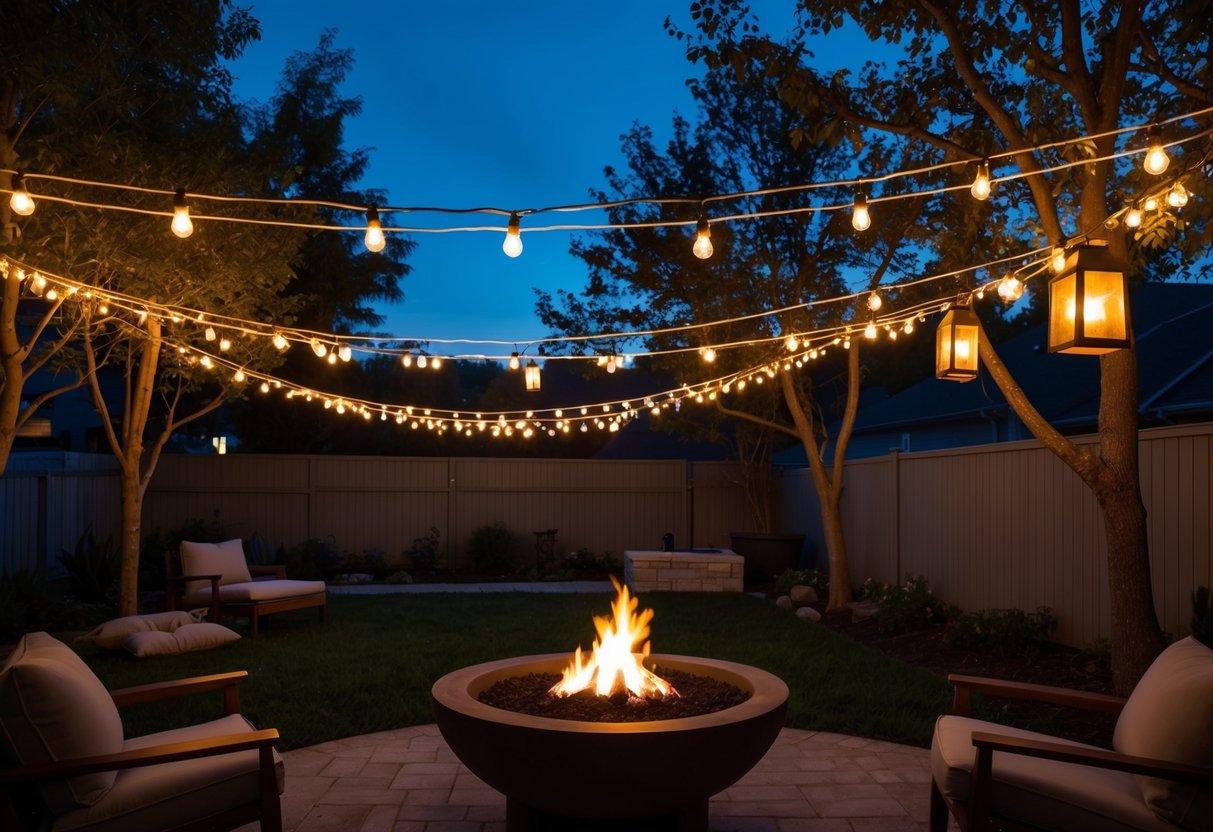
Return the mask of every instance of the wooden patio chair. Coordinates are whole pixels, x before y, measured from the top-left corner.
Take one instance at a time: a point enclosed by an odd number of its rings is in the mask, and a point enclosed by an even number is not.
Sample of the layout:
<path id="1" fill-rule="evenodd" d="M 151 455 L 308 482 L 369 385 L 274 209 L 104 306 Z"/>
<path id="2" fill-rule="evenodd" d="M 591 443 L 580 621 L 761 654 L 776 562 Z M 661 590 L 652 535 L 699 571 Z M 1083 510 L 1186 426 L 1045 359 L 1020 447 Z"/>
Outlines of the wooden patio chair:
<path id="1" fill-rule="evenodd" d="M 285 611 L 317 607 L 321 624 L 327 620 L 326 584 L 322 581 L 287 580 L 284 566 L 249 566 L 246 562 L 241 539 L 234 539 L 220 543 L 202 543 L 183 541 L 178 552 L 166 551 L 166 606 L 168 610 L 209 607 L 211 621 L 218 623 L 222 616 L 248 618 L 250 638 L 258 637 L 261 616 Z"/>
<path id="2" fill-rule="evenodd" d="M 954 688 L 953 714 L 937 719 L 931 751 L 932 774 L 929 827 L 932 832 L 944 832 L 950 811 L 962 830 L 1021 832 L 1028 830 L 1140 830 L 1167 832 L 1213 830 L 1213 650 L 1190 636 L 1170 646 L 1154 662 L 1128 699 L 1047 686 L 954 675 L 948 677 Z M 971 718 L 972 693 L 1087 709 L 1118 715 L 1112 750 Z"/>
<path id="3" fill-rule="evenodd" d="M 241 671 L 107 691 L 85 663 L 71 649 L 44 632 L 25 634 L 0 670 L 0 828 L 7 830 L 71 830 L 75 832 L 126 830 L 189 832 L 229 830 L 257 820 L 265 832 L 281 832 L 280 796 L 284 781 L 283 763 L 275 748 L 279 735 L 275 729 L 257 730 L 241 716 L 237 684 L 248 675 Z M 225 716 L 213 721 L 127 739 L 117 708 L 207 691 L 222 691 Z"/>

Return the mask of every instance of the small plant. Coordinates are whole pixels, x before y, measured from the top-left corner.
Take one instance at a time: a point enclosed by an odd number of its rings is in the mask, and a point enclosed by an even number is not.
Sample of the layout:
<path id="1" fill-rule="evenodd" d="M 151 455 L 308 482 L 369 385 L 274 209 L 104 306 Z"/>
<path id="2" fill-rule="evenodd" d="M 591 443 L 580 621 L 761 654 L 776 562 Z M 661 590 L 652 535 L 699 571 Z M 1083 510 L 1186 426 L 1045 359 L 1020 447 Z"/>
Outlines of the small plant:
<path id="1" fill-rule="evenodd" d="M 873 617 L 878 629 L 886 633 L 898 633 L 921 629 L 934 624 L 944 623 L 958 615 L 958 609 L 945 603 L 933 595 L 925 578 L 921 576 L 909 576 L 903 585 L 897 586 L 874 582 L 869 579 L 861 589 L 864 597 L 876 604 L 877 610 Z"/>
<path id="2" fill-rule="evenodd" d="M 795 586 L 810 586 L 815 590 L 819 598 L 826 598 L 829 593 L 829 574 L 816 568 L 801 570 L 787 569 L 777 577 L 774 590 L 777 595 L 785 595 Z"/>
<path id="3" fill-rule="evenodd" d="M 1210 588 L 1205 586 L 1200 586 L 1192 593 L 1193 614 L 1190 626 L 1191 633 L 1195 639 L 1213 649 L 1213 610 L 1210 605 Z"/>
<path id="4" fill-rule="evenodd" d="M 339 562 L 339 556 L 334 542 L 331 537 L 327 540 L 313 538 L 306 540 L 284 551 L 280 560 L 286 567 L 289 578 L 304 580 L 320 580 L 336 571 L 335 567 Z"/>
<path id="5" fill-rule="evenodd" d="M 87 628 L 111 616 L 94 606 L 86 606 L 66 602 L 55 589 L 48 585 L 39 573 L 19 569 L 0 572 L 0 644 L 13 644 L 24 633 L 42 630 L 53 632 Z"/>
<path id="6" fill-rule="evenodd" d="M 69 591 L 76 600 L 87 603 L 105 602 L 112 597 L 116 588 L 120 568 L 121 552 L 110 536 L 98 544 L 90 527 L 77 541 L 72 551 L 62 550 L 58 559 L 67 572 Z"/>
<path id="7" fill-rule="evenodd" d="M 400 570 L 386 577 L 386 583 L 391 584 L 409 584 L 413 583 L 413 577 L 406 571 Z"/>
<path id="8" fill-rule="evenodd" d="M 439 529 L 432 525 L 429 535 L 415 538 L 410 547 L 404 552 L 415 572 L 431 575 L 436 574 L 437 555 L 439 544 Z"/>
<path id="9" fill-rule="evenodd" d="M 1041 645 L 1049 640 L 1057 628 L 1057 620 L 1052 616 L 1050 607 L 1040 606 L 1034 614 L 1018 609 L 1000 609 L 984 610 L 958 616 L 953 622 L 946 635 L 946 642 L 954 646 L 972 649 L 990 649 L 1005 657 L 1014 657 L 1031 661 L 1039 655 Z"/>
<path id="10" fill-rule="evenodd" d="M 252 537 L 243 543 L 246 560 L 249 565 L 258 566 L 274 565 L 277 561 L 277 556 L 273 548 L 266 539 L 255 533 Z"/>
<path id="11" fill-rule="evenodd" d="M 467 544 L 467 552 L 478 572 L 489 574 L 502 574 L 516 572 L 516 557 L 517 543 L 513 534 L 502 522 L 498 522 L 477 528 L 470 537 Z"/>
<path id="12" fill-rule="evenodd" d="M 622 566 L 613 551 L 605 551 L 600 554 L 596 553 L 591 549 L 584 547 L 570 554 L 559 571 L 569 573 L 569 577 L 582 573 L 588 573 L 594 575 L 604 575 L 619 572 Z"/>

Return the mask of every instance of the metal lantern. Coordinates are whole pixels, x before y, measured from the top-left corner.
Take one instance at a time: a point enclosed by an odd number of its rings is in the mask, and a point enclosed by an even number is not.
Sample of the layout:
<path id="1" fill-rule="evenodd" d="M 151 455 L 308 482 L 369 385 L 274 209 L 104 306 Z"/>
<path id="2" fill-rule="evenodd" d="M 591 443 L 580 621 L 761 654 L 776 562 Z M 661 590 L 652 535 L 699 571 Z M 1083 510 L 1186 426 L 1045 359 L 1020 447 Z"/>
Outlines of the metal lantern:
<path id="1" fill-rule="evenodd" d="M 979 322 L 977 316 L 966 302 L 952 306 L 942 320 L 936 332 L 936 378 L 965 382 L 976 378 L 978 369 L 978 344 Z"/>
<path id="2" fill-rule="evenodd" d="M 1104 245 L 1087 244 L 1076 248 L 1067 255 L 1064 269 L 1049 282 L 1048 352 L 1096 355 L 1130 347 L 1132 342 L 1127 299 L 1127 282 L 1123 269 Z"/>
<path id="3" fill-rule="evenodd" d="M 525 383 L 527 392 L 535 392 L 541 390 L 541 371 L 539 365 L 533 360 L 529 360 L 525 367 Z"/>

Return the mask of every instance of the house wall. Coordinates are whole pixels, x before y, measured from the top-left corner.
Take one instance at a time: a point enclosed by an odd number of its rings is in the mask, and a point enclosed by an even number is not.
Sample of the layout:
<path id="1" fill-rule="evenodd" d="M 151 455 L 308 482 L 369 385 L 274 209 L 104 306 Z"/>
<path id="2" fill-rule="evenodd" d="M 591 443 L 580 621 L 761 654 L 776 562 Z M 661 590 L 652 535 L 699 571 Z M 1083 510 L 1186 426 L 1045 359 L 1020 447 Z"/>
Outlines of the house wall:
<path id="1" fill-rule="evenodd" d="M 1049 606 L 1059 621 L 1058 640 L 1081 647 L 1111 634 L 1105 539 L 1098 504 L 1076 474 L 1034 440 L 940 451 L 890 455 L 847 463 L 842 512 L 854 585 L 869 577 L 886 582 L 903 581 L 907 575 L 923 575 L 939 597 L 966 610 Z M 1140 433 L 1141 484 L 1148 518 L 1154 600 L 1164 630 L 1176 636 L 1187 634 L 1192 590 L 1199 585 L 1213 586 L 1213 498 L 1209 482 L 1213 473 L 1213 423 L 1145 430 Z M 808 470 L 800 469 L 784 473 L 785 507 L 801 507 L 785 514 L 785 526 L 814 536 L 824 561 L 816 497 Z M 1096 437 L 1077 437 L 1075 442 L 1094 445 Z"/>

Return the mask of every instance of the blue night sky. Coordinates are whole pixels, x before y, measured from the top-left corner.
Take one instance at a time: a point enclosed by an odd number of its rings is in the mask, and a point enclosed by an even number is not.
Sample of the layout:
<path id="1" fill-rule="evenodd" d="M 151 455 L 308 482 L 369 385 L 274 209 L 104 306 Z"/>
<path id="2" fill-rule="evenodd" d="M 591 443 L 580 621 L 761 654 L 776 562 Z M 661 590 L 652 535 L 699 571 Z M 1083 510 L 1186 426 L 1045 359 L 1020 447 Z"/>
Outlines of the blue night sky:
<path id="1" fill-rule="evenodd" d="M 685 80 L 698 70 L 685 59 L 683 43 L 664 33 L 666 16 L 689 29 L 688 1 L 614 0 L 610 3 L 539 0 L 515 3 L 473 2 L 350 4 L 304 0 L 257 0 L 251 11 L 262 23 L 263 35 L 233 66 L 239 98 L 269 100 L 288 54 L 314 49 L 324 29 L 337 29 L 336 46 L 354 49 L 356 64 L 342 91 L 363 99 L 363 113 L 347 125 L 346 147 L 370 149 L 371 166 L 361 186 L 386 189 L 392 205 L 417 206 L 527 208 L 590 201 L 589 189 L 604 186 L 603 166 L 622 164 L 618 138 L 636 121 L 652 126 L 663 142 L 675 112 L 695 116 Z M 569 232 L 523 233 L 524 253 L 514 260 L 501 253 L 501 233 L 418 234 L 402 304 L 382 308 L 386 334 L 431 338 L 488 338 L 521 342 L 548 334 L 534 315 L 534 288 L 578 290 L 585 282 L 585 266 L 568 254 Z M 790 29 L 795 4 L 789 0 L 754 3 L 765 29 L 780 36 Z"/>

